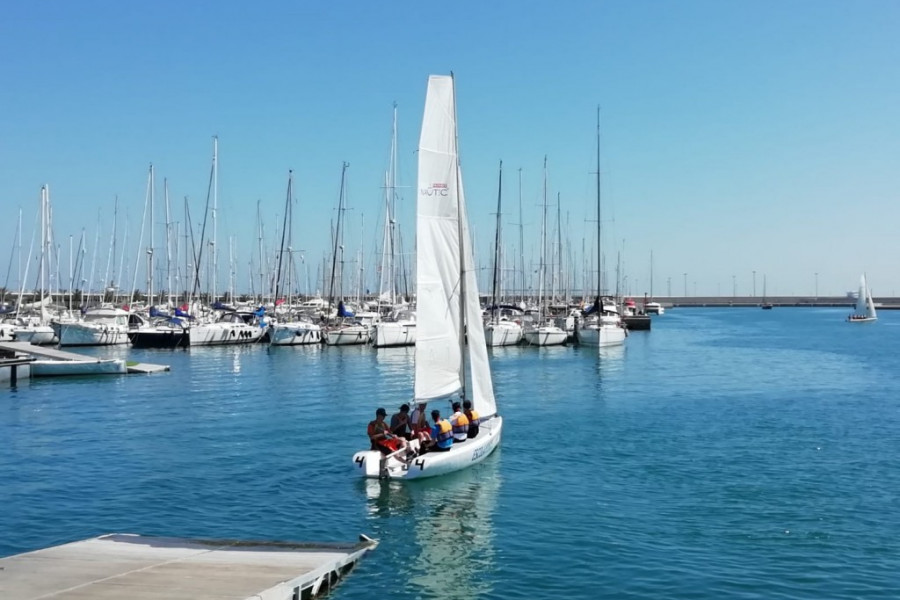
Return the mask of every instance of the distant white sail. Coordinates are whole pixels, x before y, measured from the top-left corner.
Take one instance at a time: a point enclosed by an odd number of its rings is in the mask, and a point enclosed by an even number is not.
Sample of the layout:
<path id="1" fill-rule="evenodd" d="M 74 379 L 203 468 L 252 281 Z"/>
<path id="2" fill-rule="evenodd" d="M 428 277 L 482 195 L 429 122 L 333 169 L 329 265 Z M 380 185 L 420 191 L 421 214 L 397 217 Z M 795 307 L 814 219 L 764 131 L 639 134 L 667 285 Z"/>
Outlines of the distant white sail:
<path id="1" fill-rule="evenodd" d="M 861 275 L 855 310 L 855 314 L 860 315 L 865 315 L 867 312 L 867 292 L 865 275 Z"/>

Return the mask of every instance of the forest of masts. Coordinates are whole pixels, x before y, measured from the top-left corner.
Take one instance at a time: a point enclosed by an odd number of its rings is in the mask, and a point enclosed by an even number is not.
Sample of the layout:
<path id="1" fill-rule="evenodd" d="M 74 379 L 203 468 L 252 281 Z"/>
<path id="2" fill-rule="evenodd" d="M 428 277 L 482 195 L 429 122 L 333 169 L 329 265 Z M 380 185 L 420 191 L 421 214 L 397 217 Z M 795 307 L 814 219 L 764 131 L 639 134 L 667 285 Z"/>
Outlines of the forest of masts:
<path id="1" fill-rule="evenodd" d="M 187 302 L 269 305 L 279 299 L 294 303 L 314 297 L 360 303 L 388 295 L 415 302 L 415 244 L 401 233 L 414 229 L 414 214 L 401 226 L 397 208 L 401 200 L 394 172 L 386 173 L 377 218 L 368 222 L 360 212 L 357 223 L 350 224 L 344 186 L 349 164 L 342 165 L 340 197 L 330 225 L 330 246 L 317 254 L 297 247 L 293 223 L 297 202 L 290 173 L 283 213 L 273 218 L 274 231 L 268 235 L 261 201 L 256 202 L 252 247 L 239 254 L 236 235 L 228 235 L 224 245 L 218 240 L 218 142 L 216 138 L 207 194 L 202 211 L 192 214 L 189 199 L 173 203 L 166 178 L 159 193 L 153 165 L 149 169 L 140 226 L 129 236 L 130 225 L 116 196 L 111 213 L 99 214 L 92 233 L 84 226 L 79 235 L 60 240 L 55 236 L 49 186 L 40 187 L 40 202 L 30 237 L 23 225 L 23 209 L 19 208 L 1 300 L 6 305 L 52 296 L 55 303 L 77 308 L 96 304 L 177 306 Z M 598 292 L 596 218 L 577 227 L 589 233 L 575 240 L 569 212 L 563 213 L 559 194 L 553 202 L 544 195 L 540 207 L 541 235 L 525 234 L 520 168 L 516 218 L 509 220 L 509 209 L 497 219 L 494 231 L 471 231 L 472 238 L 490 235 L 490 243 L 475 247 L 480 292 L 484 302 L 563 305 L 592 301 Z M 620 249 L 611 260 L 601 253 L 602 295 L 613 296 L 641 294 L 624 273 L 624 258 Z M 344 231 L 358 226 L 360 237 Z M 355 248 L 348 247 L 347 240 L 358 241 Z M 365 239 L 375 240 L 367 249 Z"/>

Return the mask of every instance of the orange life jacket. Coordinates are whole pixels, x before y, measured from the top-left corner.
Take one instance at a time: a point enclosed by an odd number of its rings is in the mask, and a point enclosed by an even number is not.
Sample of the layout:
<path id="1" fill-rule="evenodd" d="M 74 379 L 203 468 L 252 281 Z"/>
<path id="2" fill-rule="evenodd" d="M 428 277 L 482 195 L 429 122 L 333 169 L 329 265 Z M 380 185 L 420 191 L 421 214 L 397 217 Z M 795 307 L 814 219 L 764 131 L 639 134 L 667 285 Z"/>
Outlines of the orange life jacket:
<path id="1" fill-rule="evenodd" d="M 454 437 L 465 438 L 469 429 L 469 421 L 465 414 L 460 413 L 460 414 L 452 423 L 452 429 Z"/>
<path id="2" fill-rule="evenodd" d="M 450 423 L 446 419 L 442 419 L 436 423 L 438 430 L 437 443 L 444 442 L 448 440 L 452 439 L 453 433 L 453 429 Z"/>

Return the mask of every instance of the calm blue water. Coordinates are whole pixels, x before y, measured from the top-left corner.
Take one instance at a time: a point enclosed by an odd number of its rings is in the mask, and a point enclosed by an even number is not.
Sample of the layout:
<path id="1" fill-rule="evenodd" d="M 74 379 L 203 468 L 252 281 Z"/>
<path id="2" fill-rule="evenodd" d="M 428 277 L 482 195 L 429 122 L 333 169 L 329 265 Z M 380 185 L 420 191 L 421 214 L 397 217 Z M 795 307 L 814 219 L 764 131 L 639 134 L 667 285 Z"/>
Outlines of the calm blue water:
<path id="1" fill-rule="evenodd" d="M 492 363 L 499 406 L 506 419 L 503 446 L 487 463 L 456 475 L 414 483 L 365 482 L 351 477 L 350 455 L 366 445 L 365 427 L 378 405 L 392 411 L 411 395 L 413 350 L 226 348 L 169 352 L 113 350 L 136 360 L 171 364 L 171 374 L 79 380 L 38 380 L 0 394 L 0 556 L 111 532 L 231 538 L 348 541 L 365 532 L 382 543 L 338 589 L 334 598 L 636 598 L 900 598 L 900 313 L 883 311 L 877 324 L 846 324 L 844 309 L 705 309 L 676 309 L 653 321 L 653 332 L 633 332 L 625 347 L 601 354 L 581 348 L 516 348 L 495 350 Z"/>

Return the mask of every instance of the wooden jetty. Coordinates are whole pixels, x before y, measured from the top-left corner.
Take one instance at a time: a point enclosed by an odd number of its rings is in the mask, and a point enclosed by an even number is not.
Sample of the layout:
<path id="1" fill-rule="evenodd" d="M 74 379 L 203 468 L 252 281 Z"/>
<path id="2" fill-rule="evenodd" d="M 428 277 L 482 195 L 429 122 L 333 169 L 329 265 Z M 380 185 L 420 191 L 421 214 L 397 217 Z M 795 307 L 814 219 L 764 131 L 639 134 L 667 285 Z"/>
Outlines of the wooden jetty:
<path id="1" fill-rule="evenodd" d="M 334 587 L 377 542 L 363 535 L 357 543 L 341 544 L 189 539 L 128 534 L 110 534 L 0 559 L 0 598 L 20 600 L 101 600 L 126 598 L 140 600 L 302 600 L 319 597 Z"/>

